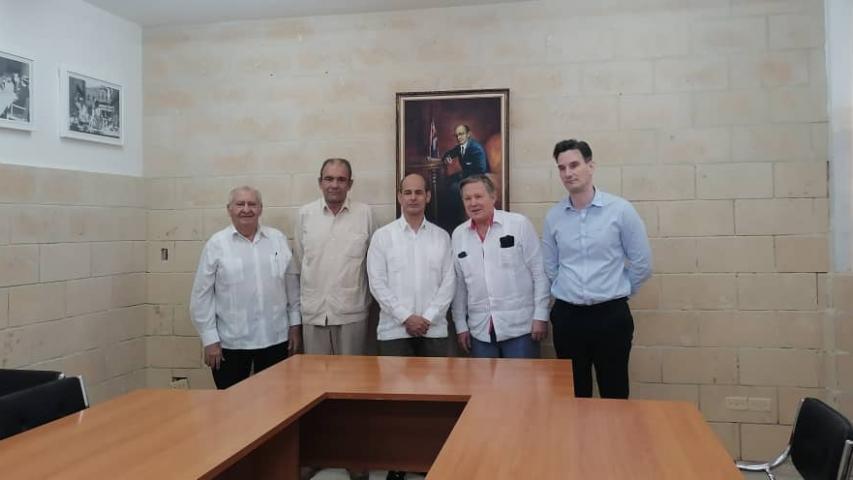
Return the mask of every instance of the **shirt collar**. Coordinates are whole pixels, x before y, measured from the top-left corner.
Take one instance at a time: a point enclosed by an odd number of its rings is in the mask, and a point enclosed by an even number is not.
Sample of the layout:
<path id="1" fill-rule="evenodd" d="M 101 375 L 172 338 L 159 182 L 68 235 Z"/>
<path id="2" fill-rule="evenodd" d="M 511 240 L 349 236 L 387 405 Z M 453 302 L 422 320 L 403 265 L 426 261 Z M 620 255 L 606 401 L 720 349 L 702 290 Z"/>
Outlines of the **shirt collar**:
<path id="1" fill-rule="evenodd" d="M 489 226 L 493 225 L 495 223 L 503 224 L 503 216 L 505 212 L 501 211 L 502 210 L 495 209 L 492 214 L 489 220 Z M 468 222 L 469 229 L 476 230 L 476 225 L 473 219 Z"/>
<path id="2" fill-rule="evenodd" d="M 346 210 L 350 210 L 350 200 L 348 195 L 344 201 L 340 210 L 338 213 L 340 213 Z M 326 203 L 325 199 L 321 197 L 320 200 L 321 208 L 323 212 L 329 211 L 329 213 L 333 213 Z"/>
<path id="3" fill-rule="evenodd" d="M 604 192 L 599 189 L 594 187 L 595 191 L 593 198 L 588 206 L 603 207 L 608 203 L 608 194 Z M 578 210 L 573 207 L 570 198 L 572 197 L 568 196 L 564 200 L 566 209 L 575 211 Z"/>
<path id="4" fill-rule="evenodd" d="M 258 229 L 252 241 L 257 241 L 258 237 L 261 236 L 268 237 L 269 235 L 265 226 L 263 226 L 259 221 Z M 237 235 L 242 236 L 233 224 L 229 225 L 229 229 L 231 236 Z"/>
<path id="5" fill-rule="evenodd" d="M 406 220 L 404 216 L 401 215 L 398 219 L 398 225 L 400 230 L 405 232 L 407 230 L 414 232 L 411 228 L 409 224 Z M 418 228 L 418 232 L 422 231 L 429 223 L 424 216 L 422 222 Z"/>

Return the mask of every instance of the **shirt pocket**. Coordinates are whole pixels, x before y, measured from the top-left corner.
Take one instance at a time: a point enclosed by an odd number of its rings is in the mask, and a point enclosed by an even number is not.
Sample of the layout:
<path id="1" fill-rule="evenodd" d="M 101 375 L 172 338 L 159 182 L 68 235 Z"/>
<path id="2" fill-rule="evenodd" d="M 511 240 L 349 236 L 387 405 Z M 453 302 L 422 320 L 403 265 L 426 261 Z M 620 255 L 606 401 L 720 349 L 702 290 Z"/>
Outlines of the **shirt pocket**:
<path id="1" fill-rule="evenodd" d="M 443 276 L 442 273 L 443 266 L 442 262 L 442 258 L 435 256 L 430 256 L 425 259 L 427 263 L 427 270 L 429 273 L 431 279 L 437 280 L 437 283 L 440 283 Z"/>
<path id="2" fill-rule="evenodd" d="M 272 306 L 272 330 L 275 335 L 280 335 L 288 330 L 288 319 L 285 307 L 282 305 L 277 303 Z"/>
<path id="3" fill-rule="evenodd" d="M 357 286 L 352 287 L 342 287 L 330 294 L 327 300 L 329 304 L 334 308 L 330 309 L 335 313 L 344 315 L 349 314 L 366 313 L 366 304 L 362 289 Z"/>
<path id="4" fill-rule="evenodd" d="M 469 289 L 473 280 L 474 272 L 474 266 L 470 256 L 467 256 L 462 258 L 458 258 L 459 267 L 462 273 L 462 278 L 465 282 Z"/>
<path id="5" fill-rule="evenodd" d="M 446 252 L 441 244 L 433 244 L 428 247 L 424 253 L 424 263 L 426 263 L 426 271 L 427 271 L 431 282 L 433 282 L 437 285 L 440 284 L 443 276 L 444 261 Z"/>
<path id="6" fill-rule="evenodd" d="M 514 246 L 504 248 L 500 248 L 499 256 L 502 267 L 515 267 L 519 263 L 520 259 L 520 248 L 516 245 L 512 245 Z"/>
<path id="7" fill-rule="evenodd" d="M 249 331 L 246 311 L 231 311 L 226 315 L 224 319 L 220 319 L 218 326 L 221 332 L 221 336 L 233 341 L 234 340 L 244 340 L 248 335 Z"/>
<path id="8" fill-rule="evenodd" d="M 225 285 L 230 285 L 235 284 L 243 281 L 244 275 L 243 261 L 239 258 L 223 258 L 220 262 L 220 267 L 217 273 L 217 275 Z"/>
<path id="9" fill-rule="evenodd" d="M 271 275 L 274 278 L 280 279 L 284 278 L 285 271 L 286 267 L 286 260 L 283 255 L 279 255 L 278 253 L 274 253 L 269 255 L 269 259 Z"/>
<path id="10" fill-rule="evenodd" d="M 364 258 L 366 251 L 368 242 L 367 241 L 368 237 L 364 234 L 355 234 L 348 238 L 345 252 L 348 257 L 355 258 Z"/>
<path id="11" fill-rule="evenodd" d="M 406 266 L 406 261 L 405 256 L 397 252 L 393 252 L 388 255 L 387 260 L 387 267 L 389 275 L 394 274 L 398 274 L 405 270 Z"/>
<path id="12" fill-rule="evenodd" d="M 303 229 L 301 246 L 302 248 L 302 254 L 303 266 L 310 267 L 315 260 L 319 257 L 326 243 L 326 239 L 318 234 L 314 234 L 309 230 Z"/>

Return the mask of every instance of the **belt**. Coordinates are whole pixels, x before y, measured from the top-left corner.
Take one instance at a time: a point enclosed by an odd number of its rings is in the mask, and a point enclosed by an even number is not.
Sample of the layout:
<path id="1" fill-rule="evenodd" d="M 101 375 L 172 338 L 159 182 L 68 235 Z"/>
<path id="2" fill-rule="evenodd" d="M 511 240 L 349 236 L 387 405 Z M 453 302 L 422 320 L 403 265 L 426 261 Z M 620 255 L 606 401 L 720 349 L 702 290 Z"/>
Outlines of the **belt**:
<path id="1" fill-rule="evenodd" d="M 618 303 L 622 303 L 627 302 L 628 297 L 621 297 L 619 298 L 613 299 L 590 305 L 576 304 L 562 300 L 558 298 L 555 301 L 555 303 L 559 303 L 575 308 L 599 308 Z"/>

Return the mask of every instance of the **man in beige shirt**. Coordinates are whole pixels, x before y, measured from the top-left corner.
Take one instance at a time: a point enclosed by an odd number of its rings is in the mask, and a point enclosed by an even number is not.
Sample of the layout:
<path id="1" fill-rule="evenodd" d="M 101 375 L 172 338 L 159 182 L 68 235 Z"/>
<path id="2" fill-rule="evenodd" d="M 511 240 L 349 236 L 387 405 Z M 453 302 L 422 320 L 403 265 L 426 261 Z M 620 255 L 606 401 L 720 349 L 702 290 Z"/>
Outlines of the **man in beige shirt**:
<path id="1" fill-rule="evenodd" d="M 323 163 L 318 181 L 323 197 L 300 208 L 295 229 L 294 254 L 291 271 L 300 276 L 304 353 L 358 355 L 366 353 L 367 318 L 371 299 L 368 288 L 366 268 L 366 252 L 375 226 L 370 208 L 365 204 L 349 200 L 347 194 L 353 185 L 351 165 L 346 159 L 332 158 Z"/>

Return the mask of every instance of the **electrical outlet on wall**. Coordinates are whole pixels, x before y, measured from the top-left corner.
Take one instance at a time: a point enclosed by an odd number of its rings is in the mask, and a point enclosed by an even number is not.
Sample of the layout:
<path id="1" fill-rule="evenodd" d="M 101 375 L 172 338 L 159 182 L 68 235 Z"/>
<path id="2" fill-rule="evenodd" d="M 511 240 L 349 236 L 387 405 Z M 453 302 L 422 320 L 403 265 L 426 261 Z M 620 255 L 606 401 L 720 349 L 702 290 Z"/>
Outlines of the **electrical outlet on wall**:
<path id="1" fill-rule="evenodd" d="M 170 388 L 175 389 L 185 389 L 185 390 L 189 389 L 189 385 L 187 377 L 172 377 L 170 384 Z"/>
<path id="2" fill-rule="evenodd" d="M 771 409 L 771 399 L 762 397 L 749 397 L 748 400 L 748 407 L 750 411 L 754 411 L 769 412 Z"/>
<path id="3" fill-rule="evenodd" d="M 727 409 L 734 410 L 748 410 L 749 405 L 748 402 L 748 398 L 744 396 L 732 396 L 725 398 L 725 405 Z"/>

